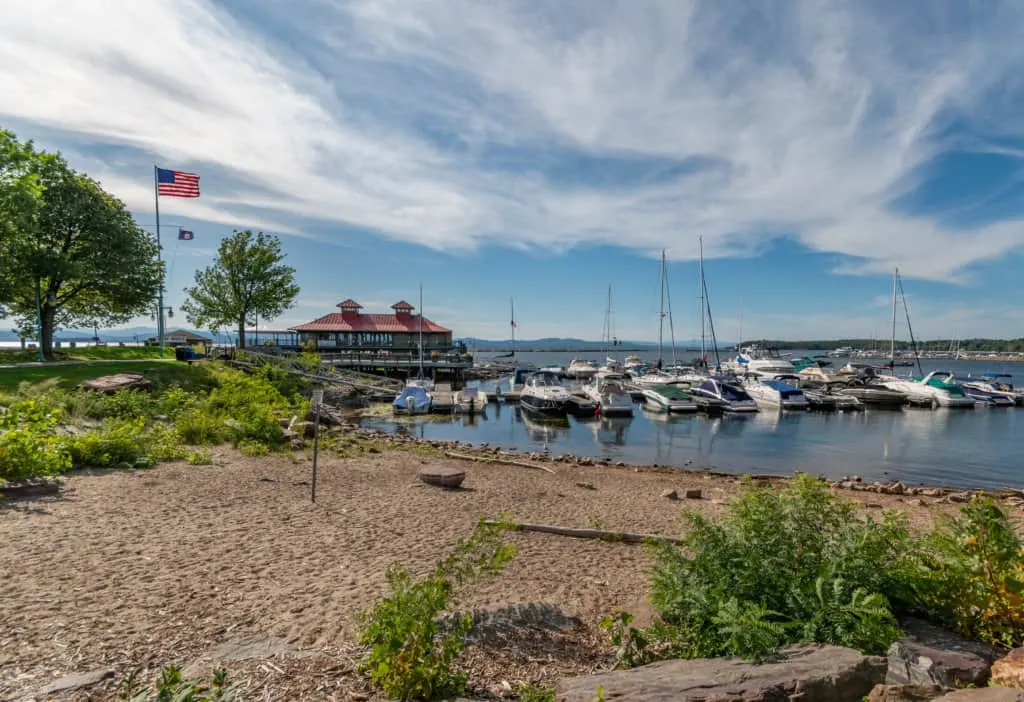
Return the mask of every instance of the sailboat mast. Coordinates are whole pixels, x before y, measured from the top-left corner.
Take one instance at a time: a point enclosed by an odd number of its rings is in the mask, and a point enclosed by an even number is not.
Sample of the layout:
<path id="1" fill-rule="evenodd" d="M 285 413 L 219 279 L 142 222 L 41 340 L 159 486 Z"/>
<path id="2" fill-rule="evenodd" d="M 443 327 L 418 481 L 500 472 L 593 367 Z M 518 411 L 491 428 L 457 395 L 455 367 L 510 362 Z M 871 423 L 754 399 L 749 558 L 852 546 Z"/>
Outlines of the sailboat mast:
<path id="1" fill-rule="evenodd" d="M 667 300 L 668 314 L 670 329 L 670 336 L 672 348 L 672 358 L 673 366 L 677 366 L 678 362 L 676 350 L 676 340 L 674 330 L 674 325 L 670 290 L 667 275 L 667 265 L 663 264 L 665 273 L 664 280 L 665 296 Z"/>
<path id="2" fill-rule="evenodd" d="M 891 333 L 890 356 L 890 368 L 895 368 L 895 346 L 897 303 L 897 285 L 898 267 L 894 268 L 893 282 L 892 305 L 892 326 Z"/>
<path id="3" fill-rule="evenodd" d="M 658 367 L 662 367 L 663 357 L 663 330 L 665 314 L 665 252 L 663 248 L 661 263 L 660 288 L 659 336 L 658 337 Z"/>
<path id="4" fill-rule="evenodd" d="M 737 345 L 736 349 L 738 352 L 742 350 L 743 332 L 744 310 L 745 296 L 741 296 L 741 302 L 739 320 L 739 337 L 737 341 Z"/>
<path id="5" fill-rule="evenodd" d="M 515 332 L 516 326 L 514 310 L 514 299 L 510 297 L 511 323 L 510 321 L 511 329 L 512 356 L 515 357 L 516 346 L 515 343 Z"/>
<path id="6" fill-rule="evenodd" d="M 701 359 L 706 360 L 705 331 L 705 293 L 704 280 L 703 257 L 702 235 L 699 239 L 699 292 L 700 304 L 701 326 Z"/>
<path id="7" fill-rule="evenodd" d="M 419 321 L 419 374 L 421 378 L 424 377 L 423 360 L 423 316 L 424 312 L 423 307 L 423 298 L 422 283 L 419 284 L 419 306 L 420 310 Z"/>

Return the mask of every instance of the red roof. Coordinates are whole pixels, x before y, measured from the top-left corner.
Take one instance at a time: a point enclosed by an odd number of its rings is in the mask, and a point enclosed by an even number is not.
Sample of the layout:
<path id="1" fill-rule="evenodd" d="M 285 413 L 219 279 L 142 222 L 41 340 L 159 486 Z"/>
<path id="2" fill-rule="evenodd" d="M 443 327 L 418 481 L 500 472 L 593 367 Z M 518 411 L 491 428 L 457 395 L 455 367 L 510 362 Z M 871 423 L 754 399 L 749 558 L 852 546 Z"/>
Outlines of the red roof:
<path id="1" fill-rule="evenodd" d="M 348 299 L 336 305 L 336 306 L 342 309 L 362 309 L 362 305 L 352 299 Z"/>
<path id="2" fill-rule="evenodd" d="M 336 313 L 331 313 L 305 324 L 292 327 L 293 331 L 352 332 L 383 332 L 387 333 L 400 332 L 419 333 L 422 318 L 422 332 L 446 333 L 451 331 L 421 316 L 381 314 L 360 314 L 356 315 Z"/>
<path id="3" fill-rule="evenodd" d="M 403 300 L 391 306 L 391 309 L 395 309 L 397 311 L 410 311 L 414 309 L 414 306 Z"/>

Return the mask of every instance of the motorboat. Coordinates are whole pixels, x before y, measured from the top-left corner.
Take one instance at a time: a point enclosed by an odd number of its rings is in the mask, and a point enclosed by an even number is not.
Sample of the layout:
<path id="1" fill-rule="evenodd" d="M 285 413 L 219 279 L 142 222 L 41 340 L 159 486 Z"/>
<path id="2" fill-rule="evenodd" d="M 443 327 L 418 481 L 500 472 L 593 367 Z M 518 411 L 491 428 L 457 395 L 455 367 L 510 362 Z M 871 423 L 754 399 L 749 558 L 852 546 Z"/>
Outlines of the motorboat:
<path id="1" fill-rule="evenodd" d="M 598 367 L 591 361 L 582 359 L 573 359 L 567 368 L 565 373 L 568 378 L 580 380 L 587 380 L 594 377 L 598 371 Z"/>
<path id="2" fill-rule="evenodd" d="M 964 383 L 961 387 L 967 396 L 982 404 L 995 407 L 1014 407 L 1017 400 L 1006 393 L 981 388 L 969 383 Z"/>
<path id="3" fill-rule="evenodd" d="M 844 386 L 834 391 L 836 394 L 855 398 L 864 405 L 882 408 L 900 408 L 908 402 L 908 395 L 904 392 L 890 389 L 882 384 L 872 367 L 857 369 L 855 377 L 848 377 Z M 930 395 L 926 398 L 930 405 Z"/>
<path id="4" fill-rule="evenodd" d="M 923 377 L 915 377 L 903 378 L 886 374 L 879 377 L 883 385 L 892 390 L 906 393 L 908 402 L 915 404 L 931 404 L 946 407 L 973 408 L 978 402 L 973 398 L 968 397 L 962 388 L 952 380 L 952 373 L 940 371 L 934 371 Z"/>
<path id="5" fill-rule="evenodd" d="M 802 382 L 807 381 L 826 384 L 845 383 L 849 381 L 849 376 L 839 374 L 823 366 L 817 365 L 810 365 L 799 369 L 797 373 Z"/>
<path id="6" fill-rule="evenodd" d="M 604 365 L 600 367 L 594 375 L 594 377 L 617 379 L 623 378 L 626 374 L 625 366 L 616 359 L 612 357 L 607 357 Z"/>
<path id="7" fill-rule="evenodd" d="M 657 385 L 653 385 L 642 388 L 642 394 L 647 401 L 656 406 L 662 411 L 673 412 L 696 412 L 699 408 L 690 391 L 690 385 L 677 382 L 671 382 Z"/>
<path id="8" fill-rule="evenodd" d="M 795 375 L 797 371 L 795 367 L 790 361 L 780 358 L 756 358 L 748 361 L 742 371 L 744 375 L 752 376 L 758 379 L 773 379 L 777 376 L 782 375 Z"/>
<path id="9" fill-rule="evenodd" d="M 680 381 L 677 375 L 654 368 L 649 370 L 641 375 L 635 377 L 634 382 L 638 385 L 646 387 L 660 386 Z"/>
<path id="10" fill-rule="evenodd" d="M 961 383 L 966 392 L 970 392 L 969 388 L 994 393 L 1001 393 L 1011 398 L 1018 405 L 1024 405 L 1024 392 L 1015 389 L 1013 381 L 1013 375 L 1008 373 L 986 373 L 976 378 L 970 377 Z"/>
<path id="11" fill-rule="evenodd" d="M 578 418 L 591 418 L 597 416 L 599 403 L 589 397 L 581 392 L 570 393 L 567 405 L 567 412 Z"/>
<path id="12" fill-rule="evenodd" d="M 809 405 L 809 409 L 823 411 L 858 411 L 864 408 L 863 404 L 853 395 L 842 394 L 835 391 L 836 384 L 832 384 L 810 381 L 803 381 L 800 387 Z"/>
<path id="13" fill-rule="evenodd" d="M 500 393 L 505 402 L 510 403 L 519 402 L 521 392 L 525 384 L 526 380 L 535 370 L 521 367 L 517 367 L 513 372 L 513 374 L 509 379 L 509 391 Z"/>
<path id="14" fill-rule="evenodd" d="M 433 379 L 421 375 L 416 377 L 410 378 L 406 381 L 406 386 L 419 387 L 429 391 L 434 389 L 435 384 Z"/>
<path id="15" fill-rule="evenodd" d="M 553 373 L 560 377 L 566 377 L 566 368 L 561 366 L 546 366 L 539 369 L 542 371 Z"/>
<path id="16" fill-rule="evenodd" d="M 777 407 L 786 410 L 803 410 L 810 406 L 799 385 L 799 378 L 794 374 L 779 374 L 769 378 L 754 376 L 750 377 L 745 381 L 744 388 L 751 397 L 761 406 L 773 408 Z"/>
<path id="17" fill-rule="evenodd" d="M 462 414 L 480 414 L 485 413 L 488 402 L 488 397 L 486 393 L 478 388 L 465 388 L 455 392 L 453 397 L 454 403 L 454 412 Z"/>
<path id="18" fill-rule="evenodd" d="M 692 393 L 697 397 L 706 397 L 724 403 L 724 412 L 755 412 L 759 411 L 758 405 L 750 395 L 741 387 L 728 378 L 717 376 L 707 378 L 698 386 L 691 389 Z"/>
<path id="19" fill-rule="evenodd" d="M 633 397 L 625 386 L 621 375 L 603 375 L 599 373 L 588 383 L 581 388 L 581 392 L 599 404 L 599 413 L 603 416 L 631 416 L 633 412 Z"/>
<path id="20" fill-rule="evenodd" d="M 569 397 L 569 391 L 561 384 L 558 376 L 549 372 L 538 371 L 528 376 L 520 393 L 520 404 L 526 410 L 538 414 L 552 416 L 566 416 Z"/>
<path id="21" fill-rule="evenodd" d="M 405 385 L 392 402 L 393 408 L 395 413 L 404 414 L 425 414 L 431 411 L 432 399 L 430 394 L 424 387 L 417 385 Z"/>
<path id="22" fill-rule="evenodd" d="M 628 374 L 635 376 L 639 376 L 643 374 L 649 365 L 641 360 L 638 356 L 631 354 L 624 359 L 623 367 Z"/>

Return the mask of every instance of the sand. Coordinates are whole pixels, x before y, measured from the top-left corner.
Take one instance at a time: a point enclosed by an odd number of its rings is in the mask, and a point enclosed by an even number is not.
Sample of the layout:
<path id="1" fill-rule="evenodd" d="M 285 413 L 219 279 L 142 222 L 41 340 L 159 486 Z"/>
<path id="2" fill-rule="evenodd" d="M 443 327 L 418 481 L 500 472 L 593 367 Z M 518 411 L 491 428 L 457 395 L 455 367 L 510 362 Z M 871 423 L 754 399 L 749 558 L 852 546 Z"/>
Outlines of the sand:
<path id="1" fill-rule="evenodd" d="M 737 488 L 735 479 L 602 466 L 552 464 L 556 475 L 514 467 L 473 463 L 395 450 L 348 459 L 321 456 L 316 505 L 310 502 L 310 464 L 306 456 L 247 458 L 229 449 L 219 449 L 213 467 L 168 463 L 151 470 L 71 475 L 61 496 L 0 504 L 0 697 L 19 700 L 64 674 L 110 668 L 118 679 L 134 667 L 209 662 L 219 645 L 252 635 L 298 649 L 299 657 L 233 662 L 228 667 L 251 688 L 245 699 L 369 699 L 375 696 L 354 670 L 357 615 L 385 592 L 384 571 L 394 561 L 424 573 L 460 539 L 470 535 L 478 518 L 508 515 L 520 521 L 678 535 L 683 505 L 714 513 Z M 561 673 L 589 672 L 612 664 L 595 625 L 605 615 L 620 607 L 646 615 L 648 553 L 640 546 L 517 532 L 510 537 L 519 552 L 504 574 L 474 589 L 459 607 L 494 607 L 510 603 L 549 602 L 582 619 L 588 630 L 567 640 L 539 639 L 508 653 L 467 650 L 465 661 L 477 683 L 549 681 Z M 448 491 L 422 485 L 415 476 L 422 465 L 458 465 L 469 473 L 462 491 Z M 915 522 L 926 525 L 943 506 L 910 507 L 900 496 L 854 493 L 846 496 L 871 505 L 909 507 Z M 68 696 L 72 699 L 116 699 L 114 681 Z M 661 495 L 668 489 L 702 488 L 703 499 L 673 501 Z"/>

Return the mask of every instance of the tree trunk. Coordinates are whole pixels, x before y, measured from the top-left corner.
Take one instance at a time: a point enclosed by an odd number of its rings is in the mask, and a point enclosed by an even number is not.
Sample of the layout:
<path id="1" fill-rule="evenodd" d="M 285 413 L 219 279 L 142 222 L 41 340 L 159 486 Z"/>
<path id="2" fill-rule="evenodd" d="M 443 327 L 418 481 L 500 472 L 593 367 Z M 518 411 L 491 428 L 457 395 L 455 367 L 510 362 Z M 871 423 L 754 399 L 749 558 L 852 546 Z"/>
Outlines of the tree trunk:
<path id="1" fill-rule="evenodd" d="M 41 328 L 42 344 L 42 349 L 44 357 L 49 360 L 53 360 L 53 341 L 54 329 L 55 309 L 44 301 L 41 308 L 42 322 Z"/>
<path id="2" fill-rule="evenodd" d="M 243 316 L 239 322 L 238 329 L 238 349 L 245 349 L 245 317 Z"/>

